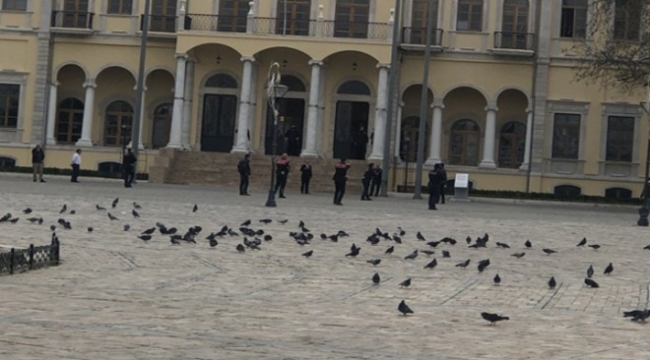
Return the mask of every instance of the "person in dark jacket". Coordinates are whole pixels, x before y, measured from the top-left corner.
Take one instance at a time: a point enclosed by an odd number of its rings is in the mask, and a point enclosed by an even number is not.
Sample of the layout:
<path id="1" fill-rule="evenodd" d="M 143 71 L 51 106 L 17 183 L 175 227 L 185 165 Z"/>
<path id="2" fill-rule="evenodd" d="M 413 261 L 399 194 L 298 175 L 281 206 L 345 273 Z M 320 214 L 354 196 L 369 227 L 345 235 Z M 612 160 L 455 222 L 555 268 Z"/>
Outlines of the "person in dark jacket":
<path id="1" fill-rule="evenodd" d="M 284 191 L 287 181 L 290 168 L 290 162 L 286 153 L 284 153 L 280 158 L 276 160 L 276 182 L 275 191 L 278 192 L 279 190 L 279 198 L 285 198 Z"/>
<path id="2" fill-rule="evenodd" d="M 382 178 L 382 171 L 381 167 L 378 166 L 374 168 L 374 170 L 369 195 L 372 196 L 377 197 L 379 194 L 381 186 Z"/>
<path id="3" fill-rule="evenodd" d="M 40 183 L 45 183 L 45 180 L 43 178 L 43 164 L 45 156 L 44 152 L 40 144 L 37 144 L 33 150 L 32 148 L 32 153 L 33 175 L 33 181 L 37 183 L 37 175 Z"/>
<path id="4" fill-rule="evenodd" d="M 124 184 L 126 188 L 132 187 L 132 183 L 135 176 L 135 165 L 137 160 L 131 148 L 128 148 L 126 153 L 123 158 L 123 165 L 122 163 L 123 170 Z"/>
<path id="5" fill-rule="evenodd" d="M 291 125 L 290 129 L 284 134 L 285 139 L 286 143 L 286 149 L 287 153 L 291 156 L 300 156 L 300 137 L 301 135 L 298 129 L 295 125 Z"/>
<path id="6" fill-rule="evenodd" d="M 251 175 L 250 160 L 250 154 L 246 154 L 242 160 L 238 164 L 237 168 L 240 175 L 240 180 L 239 191 L 241 196 L 250 196 L 249 192 L 248 194 L 249 176 Z"/>
<path id="7" fill-rule="evenodd" d="M 429 191 L 429 210 L 437 210 L 436 205 L 439 199 L 440 191 L 442 180 L 442 175 L 440 172 L 440 165 L 436 164 L 433 169 L 428 173 L 429 179 L 428 185 Z"/>
<path id="8" fill-rule="evenodd" d="M 369 140 L 367 132 L 364 126 L 360 126 L 356 133 L 353 137 L 353 148 L 354 158 L 362 160 L 366 159 L 367 145 Z"/>
<path id="9" fill-rule="evenodd" d="M 301 194 L 309 194 L 309 186 L 312 175 L 312 169 L 311 165 L 307 162 L 306 162 L 301 166 L 300 170 L 301 174 Z"/>
<path id="10" fill-rule="evenodd" d="M 334 205 L 343 205 L 341 202 L 345 192 L 347 177 L 347 172 L 350 166 L 344 157 L 335 165 L 335 173 L 333 179 L 335 184 Z"/>
<path id="11" fill-rule="evenodd" d="M 361 196 L 361 200 L 365 200 L 367 201 L 372 200 L 369 195 L 369 188 L 373 178 L 375 174 L 374 164 L 370 163 L 368 166 L 367 170 L 365 171 L 362 179 L 363 191 Z"/>
<path id="12" fill-rule="evenodd" d="M 439 171 L 441 175 L 442 181 L 440 186 L 439 195 L 439 200 L 441 204 L 445 204 L 445 196 L 444 196 L 446 184 L 448 180 L 446 171 L 444 165 L 444 163 L 440 163 L 440 169 Z"/>

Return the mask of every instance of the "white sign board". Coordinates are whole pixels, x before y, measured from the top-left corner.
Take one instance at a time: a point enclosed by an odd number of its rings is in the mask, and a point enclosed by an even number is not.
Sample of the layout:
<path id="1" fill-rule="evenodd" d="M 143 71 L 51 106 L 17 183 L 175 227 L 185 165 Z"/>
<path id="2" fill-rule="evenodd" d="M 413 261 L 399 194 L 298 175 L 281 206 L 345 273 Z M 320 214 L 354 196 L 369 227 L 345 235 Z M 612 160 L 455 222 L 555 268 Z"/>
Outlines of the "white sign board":
<path id="1" fill-rule="evenodd" d="M 454 187 L 457 188 L 461 188 L 465 189 L 468 188 L 469 182 L 469 175 L 465 173 L 466 174 L 461 173 L 457 173 L 455 176 L 455 180 Z"/>

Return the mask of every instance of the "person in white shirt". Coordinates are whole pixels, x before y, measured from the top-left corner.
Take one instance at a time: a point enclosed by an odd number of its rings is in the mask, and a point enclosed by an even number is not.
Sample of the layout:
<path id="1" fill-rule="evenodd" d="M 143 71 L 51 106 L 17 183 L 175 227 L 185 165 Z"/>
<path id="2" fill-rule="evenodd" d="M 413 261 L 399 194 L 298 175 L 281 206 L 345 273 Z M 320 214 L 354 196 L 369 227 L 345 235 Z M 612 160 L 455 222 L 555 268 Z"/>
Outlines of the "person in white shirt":
<path id="1" fill-rule="evenodd" d="M 76 183 L 80 182 L 76 179 L 78 178 L 81 162 L 81 156 L 82 151 L 81 149 L 77 149 L 73 155 L 71 161 L 72 173 L 71 182 Z"/>

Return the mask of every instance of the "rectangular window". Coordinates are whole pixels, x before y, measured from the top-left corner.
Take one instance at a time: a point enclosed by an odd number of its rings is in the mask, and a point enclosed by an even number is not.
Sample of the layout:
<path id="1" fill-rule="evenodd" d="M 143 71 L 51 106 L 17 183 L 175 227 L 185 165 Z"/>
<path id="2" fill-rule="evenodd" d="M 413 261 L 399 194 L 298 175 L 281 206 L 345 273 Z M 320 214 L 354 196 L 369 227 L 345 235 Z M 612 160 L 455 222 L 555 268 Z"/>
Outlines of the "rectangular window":
<path id="1" fill-rule="evenodd" d="M 553 136 L 552 155 L 553 158 L 568 159 L 578 159 L 579 155 L 580 129 L 581 115 L 577 114 L 556 113 L 554 116 Z"/>
<path id="2" fill-rule="evenodd" d="M 368 38 L 369 17 L 370 5 L 369 0 L 340 0 L 336 3 L 334 31 L 334 37 L 349 38 Z"/>
<path id="3" fill-rule="evenodd" d="M 457 23 L 456 30 L 473 31 L 482 31 L 483 5 L 483 0 L 459 0 L 457 12 Z"/>
<path id="4" fill-rule="evenodd" d="M 563 0 L 562 7 L 560 36 L 564 38 L 586 38 L 587 11 L 587 0 Z"/>
<path id="5" fill-rule="evenodd" d="M 19 101 L 20 91 L 20 85 L 6 84 L 0 84 L 0 127 L 16 128 L 18 120 Z"/>
<path id="6" fill-rule="evenodd" d="M 621 0 L 616 0 L 614 22 L 614 39 L 621 40 L 639 40 L 640 36 L 641 15 L 643 12 L 642 5 L 639 1 Z"/>
<path id="7" fill-rule="evenodd" d="M 632 162 L 632 157 L 634 142 L 634 126 L 635 120 L 633 117 L 609 116 L 607 126 L 606 153 L 606 161 L 628 162 Z"/>
<path id="8" fill-rule="evenodd" d="M 220 0 L 219 5 L 218 21 L 217 30 L 221 32 L 234 32 L 245 33 L 247 26 L 247 17 L 250 7 L 247 0 Z"/>
<path id="9" fill-rule="evenodd" d="M 19 11 L 26 11 L 27 9 L 27 0 L 2 0 L 2 10 Z"/>
<path id="10" fill-rule="evenodd" d="M 109 0 L 107 12 L 109 14 L 130 15 L 132 14 L 133 2 L 132 0 Z"/>

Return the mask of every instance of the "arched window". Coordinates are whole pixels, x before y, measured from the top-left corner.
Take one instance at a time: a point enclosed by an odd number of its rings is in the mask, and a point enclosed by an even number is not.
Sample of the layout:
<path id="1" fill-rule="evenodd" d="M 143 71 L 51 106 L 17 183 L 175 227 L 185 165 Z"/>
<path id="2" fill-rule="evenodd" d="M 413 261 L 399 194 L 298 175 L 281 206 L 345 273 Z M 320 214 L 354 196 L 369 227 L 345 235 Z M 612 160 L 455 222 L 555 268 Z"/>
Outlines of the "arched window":
<path id="1" fill-rule="evenodd" d="M 339 86 L 337 92 L 338 94 L 361 95 L 371 95 L 370 88 L 364 83 L 360 81 L 356 80 L 352 80 L 346 82 Z"/>
<path id="2" fill-rule="evenodd" d="M 612 199 L 623 199 L 627 200 L 632 198 L 632 191 L 628 189 L 622 188 L 610 188 L 605 190 L 605 198 Z"/>
<path id="3" fill-rule="evenodd" d="M 581 188 L 571 185 L 559 185 L 554 188 L 554 195 L 562 196 L 567 197 L 576 197 L 581 195 Z"/>
<path id="4" fill-rule="evenodd" d="M 508 122 L 501 127 L 499 139 L 499 149 L 498 166 L 506 168 L 518 168 L 522 164 L 524 159 L 526 126 L 518 122 Z"/>
<path id="5" fill-rule="evenodd" d="M 205 87 L 222 88 L 228 88 L 237 89 L 238 85 L 237 81 L 231 76 L 227 74 L 220 73 L 212 76 L 205 82 Z"/>
<path id="6" fill-rule="evenodd" d="M 152 143 L 152 147 L 156 149 L 164 147 L 168 144 L 171 126 L 171 122 L 173 105 L 174 104 L 168 103 L 159 106 L 155 109 L 154 114 L 153 120 Z"/>
<path id="7" fill-rule="evenodd" d="M 56 128 L 56 139 L 58 143 L 68 144 L 77 142 L 81 136 L 83 121 L 83 116 L 84 104 L 80 101 L 74 98 L 66 98 L 59 105 L 59 107 Z"/>
<path id="8" fill-rule="evenodd" d="M 527 49 L 527 41 L 529 5 L 529 0 L 505 0 L 503 4 L 503 15 L 500 48 L 521 49 Z"/>
<path id="9" fill-rule="evenodd" d="M 0 156 L 0 170 L 10 169 L 14 168 L 16 164 L 16 160 L 12 158 L 3 156 Z"/>
<path id="10" fill-rule="evenodd" d="M 131 135 L 133 119 L 133 107 L 128 103 L 124 101 L 114 101 L 106 109 L 104 135 L 104 146 L 121 146 L 129 143 L 131 139 Z"/>
<path id="11" fill-rule="evenodd" d="M 281 84 L 286 86 L 288 87 L 288 91 L 301 92 L 306 92 L 306 87 L 304 83 L 297 77 L 292 75 L 283 75 L 281 79 Z"/>
<path id="12" fill-rule="evenodd" d="M 479 143 L 480 131 L 478 126 L 473 120 L 466 119 L 456 121 L 452 126 L 451 131 L 449 158 L 450 164 L 457 165 L 477 166 L 479 157 Z"/>

